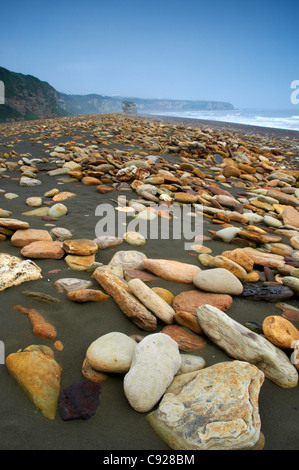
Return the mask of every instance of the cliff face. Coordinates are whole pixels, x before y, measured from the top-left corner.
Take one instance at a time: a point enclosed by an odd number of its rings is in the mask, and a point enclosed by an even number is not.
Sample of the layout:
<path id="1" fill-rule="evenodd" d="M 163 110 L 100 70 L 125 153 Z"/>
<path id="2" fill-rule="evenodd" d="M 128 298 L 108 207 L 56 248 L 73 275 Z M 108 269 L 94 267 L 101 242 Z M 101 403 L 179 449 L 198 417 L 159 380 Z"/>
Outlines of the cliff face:
<path id="1" fill-rule="evenodd" d="M 5 104 L 0 105 L 0 121 L 37 119 L 41 118 L 58 116 L 66 114 L 64 110 L 60 108 L 58 104 L 56 90 L 46 82 L 41 81 L 35 77 L 12 72 L 0 67 L 0 80 L 4 83 L 5 99 Z"/>
<path id="2" fill-rule="evenodd" d="M 193 101 L 116 97 L 103 96 L 98 94 L 80 95 L 70 95 L 58 92 L 49 84 L 33 76 L 12 72 L 4 68 L 0 67 L 0 81 L 4 82 L 5 92 L 5 104 L 0 104 L 0 122 L 20 120 L 27 120 L 52 117 L 72 115 L 82 115 L 106 113 L 122 112 L 123 108 L 122 103 L 128 101 L 136 105 L 136 111 L 144 114 L 149 113 L 177 110 L 187 111 L 188 110 L 203 110 L 234 109 L 230 103 L 207 101 Z"/>

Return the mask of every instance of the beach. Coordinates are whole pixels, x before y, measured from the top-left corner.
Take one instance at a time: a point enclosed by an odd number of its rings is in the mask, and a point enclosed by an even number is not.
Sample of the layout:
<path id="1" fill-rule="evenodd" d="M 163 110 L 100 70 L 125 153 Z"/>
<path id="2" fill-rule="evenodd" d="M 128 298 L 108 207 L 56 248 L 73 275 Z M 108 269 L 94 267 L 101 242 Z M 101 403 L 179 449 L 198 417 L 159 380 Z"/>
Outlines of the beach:
<path id="1" fill-rule="evenodd" d="M 249 207 L 257 214 L 265 215 L 270 209 L 254 208 L 244 201 L 252 190 L 265 188 L 270 181 L 267 177 L 276 170 L 290 173 L 296 182 L 277 185 L 278 189 L 289 188 L 283 193 L 293 197 L 298 186 L 299 132 L 237 125 L 225 123 L 150 116 L 127 116 L 116 114 L 110 115 L 82 116 L 0 124 L 1 194 L 1 208 L 11 213 L 10 218 L 27 222 L 32 229 L 50 230 L 58 226 L 70 230 L 74 239 L 94 240 L 98 235 L 96 229 L 99 218 L 95 211 L 100 204 L 109 204 L 116 208 L 116 200 L 120 195 L 128 200 L 141 198 L 132 184 L 136 177 L 134 173 L 122 178 L 116 174 L 129 160 L 148 161 L 151 156 L 150 171 L 147 177 L 156 175 L 158 170 L 168 171 L 182 180 L 180 184 L 165 180 L 166 185 L 173 186 L 173 192 L 183 192 L 201 197 L 199 204 L 206 200 L 208 205 L 213 193 L 203 196 L 211 185 L 227 191 L 243 205 L 243 215 Z M 7 288 L 1 292 L 0 340 L 5 344 L 5 357 L 31 345 L 45 345 L 53 349 L 56 360 L 62 368 L 61 390 L 82 378 L 82 366 L 88 347 L 98 338 L 111 332 L 145 336 L 152 334 L 142 329 L 125 316 L 112 297 L 100 302 L 75 303 L 55 288 L 54 283 L 61 278 L 76 278 L 92 281 L 92 288 L 103 290 L 90 271 L 73 269 L 62 259 L 34 259 L 41 270 L 42 278 Z M 138 412 L 130 406 L 123 389 L 124 374 L 110 373 L 101 384 L 100 404 L 91 419 L 62 420 L 58 409 L 54 420 L 47 419 L 32 403 L 9 373 L 5 364 L 0 364 L 2 390 L 1 411 L 1 450 L 55 450 L 146 451 L 166 452 L 172 450 L 156 433 L 146 418 L 147 413 Z M 299 436 L 298 386 L 286 389 L 265 378 L 259 394 L 259 412 L 262 432 L 265 438 L 264 450 L 298 450 Z M 184 248 L 184 238 L 169 239 L 148 238 L 144 245 L 134 246 L 127 242 L 95 251 L 95 261 L 106 266 L 118 251 L 138 250 L 148 258 L 174 260 L 205 269 L 198 258 L 200 252 Z M 227 312 L 231 318 L 243 325 L 248 322 L 255 322 L 261 325 L 267 316 L 283 315 L 276 302 L 268 299 L 256 301 L 241 295 L 233 295 L 233 303 Z M 207 238 L 202 245 L 212 250 L 208 253 L 214 257 L 227 251 L 254 245 L 244 242 L 228 243 L 214 236 L 214 232 L 231 225 L 244 228 L 245 224 L 215 217 L 203 211 L 203 233 Z M 29 207 L 25 200 L 29 197 L 42 197 L 42 208 L 51 207 L 53 200 L 43 195 L 54 188 L 74 195 L 60 202 L 67 207 L 67 214 L 56 218 L 27 214 L 36 207 Z M 17 305 L 36 310 L 57 330 L 57 338 L 63 345 L 63 350 L 55 349 L 53 339 L 34 337 L 29 318 L 12 308 Z M 222 173 L 228 158 L 235 159 L 237 153 L 257 158 L 263 154 L 259 171 L 223 177 Z M 205 345 L 189 353 L 204 358 L 206 367 L 233 359 L 203 334 Z M 160 278 L 145 283 L 150 287 L 159 287 L 169 290 L 174 297 L 183 292 L 195 289 L 193 285 Z M 76 161 L 84 170 L 84 175 L 100 181 L 83 180 L 79 170 L 53 175 L 48 173 L 61 167 L 67 162 Z M 42 184 L 31 186 L 20 186 L 21 172 L 29 172 L 27 158 L 37 170 L 34 175 Z M 0 253 L 21 257 L 20 248 L 11 244 L 11 233 L 1 243 Z M 40 292 L 54 297 L 60 301 L 51 304 L 26 296 L 23 292 L 28 290 Z M 107 164 L 115 161 L 119 165 L 111 173 L 98 170 L 97 166 Z M 278 235 L 274 228 L 261 221 L 254 224 L 271 235 Z M 298 293 L 284 301 L 299 310 Z M 294 251 L 289 237 L 283 234 L 280 241 Z M 159 332 L 166 326 L 159 320 L 155 333 Z M 270 213 L 279 220 L 279 213 L 271 208 Z M 96 188 L 102 185 L 113 189 L 100 191 Z M 220 202 L 208 207 L 224 209 Z M 9 193 L 17 194 L 15 198 L 4 198 Z M 254 269 L 264 274 L 263 266 Z M 196 177 L 192 172 L 195 167 L 199 170 Z M 262 276 L 257 283 L 263 286 Z M 287 227 L 294 232 L 299 229 Z M 139 182 L 143 178 L 140 171 Z"/>

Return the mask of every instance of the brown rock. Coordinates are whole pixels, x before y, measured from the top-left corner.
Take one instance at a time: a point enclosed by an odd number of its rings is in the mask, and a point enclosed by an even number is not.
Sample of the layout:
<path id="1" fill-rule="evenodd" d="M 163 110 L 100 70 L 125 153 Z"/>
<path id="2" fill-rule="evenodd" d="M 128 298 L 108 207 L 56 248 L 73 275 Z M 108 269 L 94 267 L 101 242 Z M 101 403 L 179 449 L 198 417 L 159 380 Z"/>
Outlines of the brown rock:
<path id="1" fill-rule="evenodd" d="M 180 310 L 175 312 L 175 314 L 174 318 L 177 323 L 183 327 L 187 328 L 191 331 L 197 334 L 201 334 L 204 332 L 203 331 L 198 322 L 195 314 L 186 311 Z"/>
<path id="2" fill-rule="evenodd" d="M 130 292 L 126 283 L 111 273 L 100 269 L 96 269 L 92 276 L 113 299 L 119 307 L 122 312 L 135 324 L 146 331 L 155 331 L 157 327 L 157 318 L 138 301 Z"/>
<path id="3" fill-rule="evenodd" d="M 124 270 L 124 277 L 126 281 L 137 278 L 145 282 L 159 281 L 160 279 L 159 277 L 149 272 L 144 270 L 140 270 L 132 268 L 128 268 Z"/>
<path id="4" fill-rule="evenodd" d="M 232 305 L 233 299 L 230 295 L 224 294 L 203 293 L 199 291 L 195 290 L 182 292 L 174 297 L 172 305 L 175 311 L 183 311 L 191 313 L 196 315 L 196 311 L 198 307 L 202 305 L 207 304 L 214 306 L 223 311 L 227 311 Z"/>
<path id="5" fill-rule="evenodd" d="M 164 301 L 170 305 L 172 303 L 174 296 L 169 290 L 159 287 L 153 287 L 152 290 L 154 292 L 161 297 Z"/>
<path id="6" fill-rule="evenodd" d="M 234 261 L 221 255 L 219 255 L 214 257 L 213 262 L 214 266 L 218 268 L 222 268 L 226 269 L 236 276 L 240 281 L 244 281 L 245 280 L 247 276 L 247 272 L 244 268 Z"/>
<path id="7" fill-rule="evenodd" d="M 175 195 L 175 199 L 177 202 L 190 203 L 194 203 L 198 201 L 197 195 L 181 192 L 176 192 Z"/>
<path id="8" fill-rule="evenodd" d="M 171 260 L 159 259 L 145 259 L 142 263 L 143 268 L 148 270 L 152 272 L 156 275 L 166 280 L 183 283 L 190 284 L 193 282 L 193 277 L 202 270 L 199 267 L 194 265 Z"/>
<path id="9" fill-rule="evenodd" d="M 1 217 L 0 220 L 0 227 L 3 227 L 9 229 L 16 230 L 23 229 L 27 229 L 29 228 L 29 224 L 26 222 L 15 219 L 13 219 L 6 217 Z"/>
<path id="10" fill-rule="evenodd" d="M 235 262 L 244 268 L 247 272 L 251 272 L 253 270 L 254 264 L 253 260 L 245 253 L 240 249 L 234 249 L 236 250 L 226 251 L 222 252 L 222 256 L 223 256 Z"/>
<path id="11" fill-rule="evenodd" d="M 168 325 L 162 329 L 161 332 L 170 336 L 173 340 L 177 342 L 179 349 L 185 352 L 189 352 L 197 350 L 202 348 L 206 346 L 206 342 L 199 336 L 192 333 L 190 333 L 180 326 L 176 325 Z"/>
<path id="12" fill-rule="evenodd" d="M 280 236 L 268 234 L 264 234 L 249 230 L 242 230 L 238 232 L 238 236 L 241 237 L 248 239 L 257 243 L 273 243 L 280 242 L 282 238 Z"/>
<path id="13" fill-rule="evenodd" d="M 91 381 L 96 383 L 100 383 L 108 379 L 108 375 L 98 371 L 92 368 L 86 357 L 83 363 L 81 372 L 82 372 L 83 377 Z"/>
<path id="14" fill-rule="evenodd" d="M 21 251 L 22 256 L 29 258 L 38 259 L 60 259 L 64 257 L 65 253 L 62 247 L 62 243 L 58 241 L 35 241 L 23 247 Z"/>
<path id="15" fill-rule="evenodd" d="M 92 255 L 97 252 L 98 248 L 98 246 L 96 242 L 88 239 L 78 239 L 76 240 L 65 240 L 63 243 L 63 248 L 67 253 L 77 255 L 87 256 Z"/>
<path id="16" fill-rule="evenodd" d="M 47 230 L 37 229 L 19 229 L 12 235 L 11 240 L 12 245 L 18 247 L 23 247 L 30 244 L 31 243 L 37 241 L 53 241 L 51 236 Z"/>
<path id="17" fill-rule="evenodd" d="M 291 348 L 293 343 L 299 340 L 299 332 L 295 326 L 291 322 L 284 318 L 276 315 L 266 317 L 262 324 L 263 332 L 267 339 L 276 346 L 282 348 L 287 349 Z"/>
<path id="18" fill-rule="evenodd" d="M 241 173 L 239 169 L 235 166 L 231 165 L 227 165 L 222 171 L 223 176 L 227 177 L 225 178 L 235 177 L 239 177 Z"/>
<path id="19" fill-rule="evenodd" d="M 109 193 L 107 192 L 115 191 L 115 188 L 110 186 L 108 186 L 101 184 L 103 185 L 98 185 L 96 189 L 97 193 L 104 194 Z"/>
<path id="20" fill-rule="evenodd" d="M 98 186 L 102 184 L 102 182 L 97 178 L 90 176 L 84 176 L 81 180 L 81 182 L 85 185 Z"/>
<path id="21" fill-rule="evenodd" d="M 291 226 L 299 228 L 299 212 L 294 208 L 290 206 L 288 206 L 282 211 L 281 215 L 283 220 L 284 225 L 291 225 Z"/>
<path id="22" fill-rule="evenodd" d="M 71 269 L 77 271 L 84 271 L 95 262 L 95 255 L 84 256 L 80 255 L 68 255 L 65 257 L 65 261 L 70 268 Z"/>
<path id="23" fill-rule="evenodd" d="M 98 290 L 92 289 L 80 289 L 78 290 L 69 292 L 67 295 L 68 299 L 73 301 L 76 302 L 80 303 L 92 301 L 97 302 L 106 300 L 110 298 L 110 296 Z"/>
<path id="24" fill-rule="evenodd" d="M 61 192 L 56 195 L 54 195 L 52 199 L 57 202 L 63 201 L 67 199 L 76 195 L 76 194 L 71 192 L 65 191 L 66 192 Z"/>
<path id="25" fill-rule="evenodd" d="M 277 189 L 269 189 L 267 192 L 267 196 L 271 197 L 278 200 L 280 204 L 284 204 L 283 205 L 296 207 L 299 203 L 299 199 L 292 195 L 291 195 L 284 193 Z"/>

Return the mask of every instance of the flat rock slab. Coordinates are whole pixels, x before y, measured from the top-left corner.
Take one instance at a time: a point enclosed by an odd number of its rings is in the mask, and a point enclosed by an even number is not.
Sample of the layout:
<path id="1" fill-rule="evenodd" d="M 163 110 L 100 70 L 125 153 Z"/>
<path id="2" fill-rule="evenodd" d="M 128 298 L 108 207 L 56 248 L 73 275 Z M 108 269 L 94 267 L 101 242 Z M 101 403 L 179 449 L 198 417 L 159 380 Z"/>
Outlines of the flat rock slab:
<path id="1" fill-rule="evenodd" d="M 0 292 L 10 287 L 19 285 L 25 282 L 37 280 L 42 278 L 41 269 L 31 260 L 22 260 L 22 259 L 9 254 L 1 253 L 0 256 Z"/>
<path id="2" fill-rule="evenodd" d="M 298 382 L 298 372 L 285 353 L 274 345 L 261 335 L 255 333 L 229 317 L 227 314 L 216 308 L 208 305 L 202 305 L 197 310 L 197 316 L 199 324 L 207 336 L 230 356 L 236 359 L 254 364 L 263 371 L 266 377 L 282 388 L 292 388 L 297 386 Z"/>
<path id="3" fill-rule="evenodd" d="M 261 423 L 258 405 L 259 392 L 264 380 L 264 375 L 256 366 L 240 361 L 232 361 L 220 363 L 198 371 L 186 373 L 175 377 L 161 401 L 158 409 L 148 414 L 146 418 L 159 436 L 171 449 L 180 450 L 245 450 L 253 448 L 259 443 Z"/>
<path id="4" fill-rule="evenodd" d="M 26 229 L 30 227 L 28 222 L 23 221 L 6 217 L 1 217 L 0 220 L 0 227 L 3 227 L 9 229 L 15 230 L 22 229 Z"/>
<path id="5" fill-rule="evenodd" d="M 23 247 L 30 244 L 30 243 L 38 241 L 53 241 L 51 236 L 49 232 L 47 230 L 39 229 L 19 229 L 12 235 L 11 240 L 12 245 L 16 247 Z"/>
<path id="6" fill-rule="evenodd" d="M 81 289 L 87 289 L 92 286 L 92 281 L 82 280 L 84 279 L 72 278 L 64 278 L 56 281 L 55 280 L 54 286 L 58 291 L 59 292 L 66 292 L 66 293 L 74 291 Z"/>

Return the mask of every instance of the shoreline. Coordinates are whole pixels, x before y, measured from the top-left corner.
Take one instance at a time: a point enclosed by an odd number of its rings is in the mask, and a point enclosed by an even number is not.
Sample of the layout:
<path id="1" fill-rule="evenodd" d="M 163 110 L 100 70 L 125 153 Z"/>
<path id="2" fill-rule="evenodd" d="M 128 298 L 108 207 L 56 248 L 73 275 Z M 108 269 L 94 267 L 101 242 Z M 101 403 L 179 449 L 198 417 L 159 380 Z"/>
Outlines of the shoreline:
<path id="1" fill-rule="evenodd" d="M 256 126 L 248 124 L 241 124 L 221 121 L 178 117 L 144 114 L 137 115 L 136 118 L 139 118 L 147 120 L 153 120 L 157 122 L 161 121 L 166 123 L 173 124 L 213 129 L 221 131 L 225 130 L 238 131 L 248 134 L 253 134 L 272 137 L 284 137 L 297 138 L 299 141 L 299 130 L 291 130 L 279 128 L 275 128 L 260 126 Z"/>

